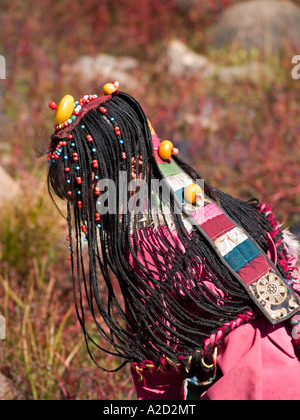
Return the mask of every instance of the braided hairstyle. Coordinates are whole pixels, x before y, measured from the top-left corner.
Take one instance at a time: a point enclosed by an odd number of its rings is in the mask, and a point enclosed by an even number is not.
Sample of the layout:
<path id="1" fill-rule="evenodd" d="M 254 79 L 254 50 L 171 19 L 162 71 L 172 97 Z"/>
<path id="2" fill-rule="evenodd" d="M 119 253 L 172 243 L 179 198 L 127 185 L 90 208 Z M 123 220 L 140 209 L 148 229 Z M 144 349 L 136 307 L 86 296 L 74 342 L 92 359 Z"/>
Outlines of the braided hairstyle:
<path id="1" fill-rule="evenodd" d="M 67 217 L 69 229 L 70 253 L 77 315 L 84 332 L 89 353 L 96 364 L 106 370 L 96 359 L 91 344 L 103 351 L 120 357 L 123 361 L 120 367 L 127 362 L 141 362 L 146 359 L 158 364 L 162 357 L 177 365 L 179 359 L 184 366 L 191 362 L 191 356 L 203 353 L 205 340 L 227 323 L 234 321 L 240 315 L 253 313 L 253 305 L 246 292 L 225 266 L 221 265 L 211 246 L 199 231 L 189 231 L 185 226 L 182 215 L 175 211 L 173 191 L 167 199 L 160 189 L 157 198 L 158 212 L 150 206 L 142 215 L 141 207 L 131 205 L 133 200 L 138 198 L 138 190 L 131 191 L 126 188 L 134 179 L 142 179 L 149 187 L 153 179 L 163 180 L 155 159 L 148 121 L 139 104 L 130 95 L 121 92 L 105 98 L 66 129 L 54 133 L 51 138 L 50 153 L 59 149 L 61 156 L 49 166 L 48 185 L 50 194 L 67 200 Z M 221 204 L 230 217 L 235 220 L 266 250 L 267 246 L 266 232 L 272 229 L 265 215 L 258 213 L 258 200 L 241 201 L 213 188 L 205 183 L 206 194 Z M 194 179 L 200 179 L 201 175 L 178 157 L 173 157 L 177 164 Z M 98 334 L 106 340 L 107 348 L 100 345 L 87 323 L 87 314 L 93 318 Z M 221 295 L 213 293 L 202 278 L 206 277 L 221 291 Z M 112 187 L 109 191 L 98 187 L 103 180 L 109 181 L 106 187 Z M 148 201 L 153 197 L 153 191 L 149 188 L 147 194 Z M 163 210 L 167 207 L 170 211 L 169 217 L 165 216 Z M 118 298 L 117 290 L 122 291 L 122 299 Z"/>

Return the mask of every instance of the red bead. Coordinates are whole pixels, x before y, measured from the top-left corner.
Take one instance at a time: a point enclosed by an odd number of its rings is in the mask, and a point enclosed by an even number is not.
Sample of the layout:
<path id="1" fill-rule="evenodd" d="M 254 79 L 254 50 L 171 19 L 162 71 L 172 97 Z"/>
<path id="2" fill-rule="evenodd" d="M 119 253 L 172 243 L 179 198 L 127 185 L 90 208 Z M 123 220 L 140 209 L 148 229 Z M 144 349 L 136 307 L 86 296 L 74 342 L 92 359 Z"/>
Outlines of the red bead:
<path id="1" fill-rule="evenodd" d="M 72 195 L 72 191 L 68 191 L 67 195 L 68 194 L 70 197 Z"/>
<path id="2" fill-rule="evenodd" d="M 95 213 L 95 220 L 98 221 L 100 220 L 101 215 L 99 213 Z"/>
<path id="3" fill-rule="evenodd" d="M 100 189 L 97 187 L 95 187 L 95 194 L 98 195 L 100 194 Z"/>
<path id="4" fill-rule="evenodd" d="M 125 159 L 127 158 L 125 157 L 127 157 L 125 152 L 122 153 L 122 158 Z"/>
<path id="5" fill-rule="evenodd" d="M 81 184 L 82 180 L 81 177 L 77 177 L 76 180 L 78 184 Z"/>
<path id="6" fill-rule="evenodd" d="M 78 201 L 77 203 L 79 208 L 82 208 L 82 201 Z"/>
<path id="7" fill-rule="evenodd" d="M 73 139 L 73 135 L 71 133 L 68 137 L 69 140 Z"/>
<path id="8" fill-rule="evenodd" d="M 70 170 L 69 166 L 68 168 L 67 166 L 65 169 L 65 172 L 69 172 Z"/>
<path id="9" fill-rule="evenodd" d="M 73 258 L 69 256 L 68 259 L 69 261 Z"/>
<path id="10" fill-rule="evenodd" d="M 49 107 L 54 110 L 55 109 L 57 108 L 57 104 L 53 101 L 52 101 L 49 103 Z"/>
<path id="11" fill-rule="evenodd" d="M 85 225 L 82 225 L 81 229 L 83 233 L 86 233 L 87 229 Z"/>
<path id="12" fill-rule="evenodd" d="M 67 237 L 66 240 L 69 241 L 70 241 L 70 237 Z"/>
<path id="13" fill-rule="evenodd" d="M 92 136 L 91 135 L 87 135 L 86 137 L 89 142 L 92 142 L 93 140 Z"/>
<path id="14" fill-rule="evenodd" d="M 104 107 L 101 107 L 99 108 L 100 112 L 102 112 L 104 115 L 107 111 L 108 110 Z"/>

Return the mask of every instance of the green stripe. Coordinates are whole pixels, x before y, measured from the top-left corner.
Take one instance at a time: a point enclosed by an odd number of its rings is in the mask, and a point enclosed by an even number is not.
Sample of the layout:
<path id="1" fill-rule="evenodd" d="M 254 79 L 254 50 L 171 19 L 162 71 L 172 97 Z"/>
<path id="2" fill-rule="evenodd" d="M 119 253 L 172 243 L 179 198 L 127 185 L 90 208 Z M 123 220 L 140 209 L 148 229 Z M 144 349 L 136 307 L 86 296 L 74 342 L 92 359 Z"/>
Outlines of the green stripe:
<path id="1" fill-rule="evenodd" d="M 172 175 L 177 175 L 182 172 L 181 168 L 173 161 L 172 161 L 168 163 L 158 164 L 158 167 L 165 177 L 174 176 Z"/>
<path id="2" fill-rule="evenodd" d="M 228 254 L 224 256 L 224 258 L 234 271 L 238 272 L 242 268 L 249 262 L 256 258 L 261 253 L 258 249 L 252 242 L 250 239 L 246 239 L 246 240 L 239 244 L 231 251 Z"/>

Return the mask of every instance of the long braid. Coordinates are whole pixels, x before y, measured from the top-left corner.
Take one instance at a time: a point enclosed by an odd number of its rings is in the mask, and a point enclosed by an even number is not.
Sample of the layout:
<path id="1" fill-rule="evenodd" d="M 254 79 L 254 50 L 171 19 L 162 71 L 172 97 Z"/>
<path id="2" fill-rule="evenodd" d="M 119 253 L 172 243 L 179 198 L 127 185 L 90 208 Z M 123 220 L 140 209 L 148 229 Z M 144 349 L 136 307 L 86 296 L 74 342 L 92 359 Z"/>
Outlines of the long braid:
<path id="1" fill-rule="evenodd" d="M 149 206 L 146 213 L 136 212 L 129 205 L 138 192 L 121 191 L 120 171 L 127 176 L 127 187 L 133 179 L 132 163 L 138 176 L 150 186 L 153 179 L 163 180 L 154 157 L 151 135 L 146 118 L 140 106 L 134 99 L 121 92 L 104 103 L 106 110 L 104 115 L 100 110 L 100 106 L 89 111 L 72 130 L 72 141 L 67 141 L 63 149 L 70 172 L 64 172 L 65 164 L 61 158 L 49 170 L 48 181 L 49 189 L 62 198 L 68 198 L 68 223 L 70 232 L 75 303 L 78 317 L 85 334 L 87 346 L 91 343 L 103 351 L 119 356 L 127 361 L 140 362 L 148 358 L 157 364 L 163 355 L 175 363 L 180 355 L 188 358 L 195 349 L 207 350 L 206 340 L 221 330 L 226 322 L 230 325 L 239 317 L 251 313 L 253 308 L 247 293 L 236 281 L 226 267 L 221 265 L 210 244 L 198 231 L 189 232 L 183 222 L 182 216 L 176 212 L 174 194 L 170 190 L 170 203 L 159 189 L 158 194 L 157 214 Z M 265 218 L 258 214 L 257 203 L 241 202 L 205 184 L 207 194 L 219 202 L 233 219 L 238 221 L 259 243 L 262 247 L 266 249 Z M 114 182 L 116 189 L 116 212 L 101 213 L 101 224 L 94 223 L 100 198 L 95 195 L 95 187 L 101 179 L 108 179 Z M 109 348 L 105 349 L 97 343 L 87 327 L 85 299 L 92 318 L 100 335 L 107 341 Z M 175 158 L 177 164 L 194 179 L 201 176 L 179 158 Z M 210 290 L 201 276 L 204 272 L 222 293 L 218 295 Z M 113 284 L 117 281 L 125 303 L 118 301 Z M 60 138 L 52 137 L 52 148 L 55 148 Z M 122 134 L 122 139 L 116 136 L 116 123 Z M 167 218 L 163 210 L 167 206 L 171 214 Z M 150 225 L 143 224 L 140 220 L 143 215 Z M 71 160 L 74 153 L 78 153 L 78 161 Z M 123 204 L 127 211 L 119 212 Z M 89 349 L 90 356 L 100 366 Z M 152 256 L 152 262 L 147 259 L 149 252 Z M 75 241 L 71 235 L 73 224 Z M 91 135 L 91 143 L 85 139 Z M 141 156 L 142 160 L 141 168 L 138 163 Z M 85 235 L 82 230 L 83 223 L 86 230 Z M 152 198 L 149 189 L 148 201 Z M 72 214 L 71 205 L 75 208 Z M 77 183 L 79 177 L 82 183 Z"/>

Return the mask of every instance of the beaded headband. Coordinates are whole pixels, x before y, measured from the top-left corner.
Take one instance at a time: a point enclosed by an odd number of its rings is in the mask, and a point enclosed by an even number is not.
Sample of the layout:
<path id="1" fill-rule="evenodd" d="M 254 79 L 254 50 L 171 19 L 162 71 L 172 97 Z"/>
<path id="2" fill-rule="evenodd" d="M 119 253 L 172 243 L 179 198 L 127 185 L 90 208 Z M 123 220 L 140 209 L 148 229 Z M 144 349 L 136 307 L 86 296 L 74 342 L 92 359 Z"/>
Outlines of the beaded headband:
<path id="1" fill-rule="evenodd" d="M 116 95 L 119 90 L 119 82 L 115 81 L 107 83 L 103 86 L 103 93 L 105 96 L 99 97 L 95 94 L 91 95 L 86 95 L 77 101 L 69 94 L 64 96 L 61 100 L 58 105 L 53 101 L 49 102 L 49 107 L 54 110 L 56 110 L 54 127 L 56 131 L 52 137 L 58 137 L 71 139 L 73 138 L 71 132 L 75 126 L 79 124 L 80 120 L 92 109 L 96 108 L 100 105 L 99 109 L 102 114 L 106 114 L 107 110 L 103 104 L 109 100 L 112 95 Z M 177 155 L 178 151 L 169 140 L 163 140 L 161 143 L 158 139 L 158 144 L 153 144 L 154 150 L 158 151 L 158 155 L 160 159 L 166 160 L 170 159 L 172 155 Z M 62 146 L 66 145 L 66 140 L 64 140 L 59 142 L 55 150 L 49 151 L 48 156 L 49 165 L 53 165 L 59 158 L 62 152 Z M 112 116 L 108 119 L 114 124 L 114 130 L 121 146 L 123 143 L 119 126 L 115 124 L 115 120 Z M 156 135 L 150 123 L 148 121 L 152 135 Z M 126 159 L 126 154 L 123 150 L 121 158 Z M 91 142 L 92 140 L 90 135 L 87 135 L 87 140 Z"/>
<path id="2" fill-rule="evenodd" d="M 109 101 L 112 95 L 116 95 L 119 91 L 119 82 L 115 81 L 107 83 L 103 86 L 103 93 L 105 96 L 99 97 L 96 95 L 86 95 L 77 102 L 71 95 L 65 95 L 57 106 L 52 100 L 49 104 L 50 109 L 56 109 L 55 122 L 54 126 L 56 131 L 52 137 L 60 137 L 64 139 L 58 142 L 55 150 L 49 151 L 48 156 L 49 165 L 52 166 L 60 157 L 63 151 L 63 147 L 67 145 L 66 139 L 71 140 L 73 139 L 72 131 L 75 126 L 79 124 L 81 119 L 92 109 L 98 108 L 103 115 L 107 114 L 107 118 L 113 126 L 115 134 L 121 147 L 124 143 L 119 126 L 117 124 L 114 117 L 108 115 L 108 111 L 105 107 L 105 102 Z M 157 136 L 150 122 L 148 122 L 152 137 L 153 148 L 156 160 L 159 163 L 170 162 L 171 157 L 179 153 L 178 149 L 174 147 L 172 142 L 168 140 L 161 141 Z M 200 192 L 200 187 L 196 184 L 192 184 L 185 188 L 184 200 L 194 205 Z M 74 149 L 73 156 L 73 162 L 79 161 L 78 153 L 75 149 L 76 144 L 72 141 L 71 145 Z M 100 165 L 96 157 L 92 160 L 92 164 L 95 169 Z M 93 139 L 90 134 L 86 134 L 86 138 L 89 143 L 93 143 Z M 121 155 L 122 159 L 126 161 L 126 153 L 122 147 Z M 70 167 L 65 163 L 65 172 L 70 172 Z M 77 176 L 77 183 L 81 183 L 81 177 Z M 96 149 L 92 146 L 91 152 L 96 153 Z M 75 169 L 80 172 L 80 166 L 76 165 Z M 96 186 L 95 194 L 100 194 Z M 78 201 L 79 208 L 81 208 L 82 202 Z M 99 179 L 99 173 L 94 177 Z M 68 191 L 70 197 L 72 192 Z M 68 157 L 64 156 L 67 162 Z M 80 126 L 84 130 L 85 126 Z"/>

